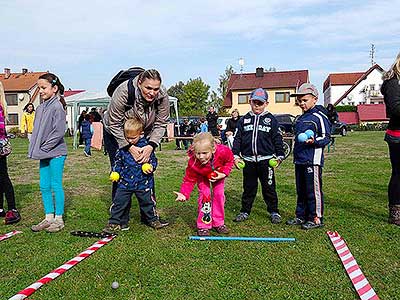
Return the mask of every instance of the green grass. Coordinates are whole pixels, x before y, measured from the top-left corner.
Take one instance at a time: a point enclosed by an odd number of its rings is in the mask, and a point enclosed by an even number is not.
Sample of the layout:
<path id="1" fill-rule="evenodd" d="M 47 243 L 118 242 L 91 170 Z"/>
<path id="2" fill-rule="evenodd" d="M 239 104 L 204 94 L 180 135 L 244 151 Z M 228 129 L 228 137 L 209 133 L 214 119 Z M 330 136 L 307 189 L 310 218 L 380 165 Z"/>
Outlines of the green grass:
<path id="1" fill-rule="evenodd" d="M 32 299 L 270 299 L 358 299 L 358 298 L 325 231 L 337 230 L 345 240 L 367 278 L 381 299 L 398 299 L 400 256 L 400 228 L 387 224 L 387 184 L 391 173 L 386 144 L 383 140 L 383 132 L 355 132 L 346 137 L 338 138 L 335 152 L 326 153 L 326 166 L 323 174 L 325 199 L 325 228 L 307 232 L 281 224 L 272 226 L 259 192 L 250 218 L 247 222 L 236 224 L 231 221 L 239 211 L 242 188 L 242 173 L 234 169 L 226 184 L 226 222 L 233 236 L 295 237 L 296 243 L 259 243 L 228 241 L 201 242 L 188 240 L 188 236 L 195 234 L 196 204 L 196 192 L 188 203 L 176 203 L 172 190 L 178 190 L 186 163 L 185 152 L 173 150 L 173 143 L 163 145 L 163 151 L 157 152 L 159 168 L 156 174 L 156 190 L 160 215 L 172 223 L 170 227 L 158 232 L 140 224 L 137 201 L 133 201 L 131 231 L 122 234 L 88 258 L 32 295 Z M 27 141 L 22 139 L 12 140 L 14 150 L 8 161 L 10 174 L 15 188 L 17 203 L 23 218 L 21 222 L 13 226 L 0 225 L 0 234 L 16 229 L 24 232 L 0 243 L 1 270 L 0 283 L 0 299 L 7 299 L 72 258 L 94 243 L 96 239 L 74 237 L 68 233 L 73 230 L 100 231 L 107 222 L 110 199 L 110 184 L 108 180 L 108 158 L 94 150 L 92 158 L 86 158 L 81 150 L 69 150 L 64 176 L 64 184 L 66 195 L 66 226 L 63 231 L 55 234 L 30 232 L 30 226 L 44 218 L 38 182 L 38 162 L 26 159 Z M 295 206 L 294 169 L 291 156 L 277 171 L 277 188 L 283 220 L 293 217 Z M 111 289 L 112 281 L 119 281 L 120 287 L 116 290 Z"/>

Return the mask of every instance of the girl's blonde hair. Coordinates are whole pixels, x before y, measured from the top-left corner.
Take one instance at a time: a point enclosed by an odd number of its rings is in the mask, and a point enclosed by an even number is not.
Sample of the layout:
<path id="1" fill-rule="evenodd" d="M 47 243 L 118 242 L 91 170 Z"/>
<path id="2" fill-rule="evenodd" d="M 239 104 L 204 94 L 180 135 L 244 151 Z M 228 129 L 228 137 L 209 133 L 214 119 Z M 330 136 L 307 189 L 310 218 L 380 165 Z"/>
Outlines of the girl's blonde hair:
<path id="1" fill-rule="evenodd" d="M 400 51 L 397 56 L 395 61 L 388 71 L 384 73 L 382 79 L 384 80 L 388 80 L 396 76 L 399 81 L 400 79 Z"/>
<path id="2" fill-rule="evenodd" d="M 210 145 L 210 151 L 213 151 L 215 148 L 215 140 L 211 133 L 207 132 L 203 132 L 196 135 L 193 140 L 193 147 L 194 151 L 197 151 L 200 145 L 207 143 Z"/>
<path id="3" fill-rule="evenodd" d="M 2 83 L 0 81 L 0 106 L 2 107 L 4 114 L 5 121 L 6 120 L 8 120 L 7 107 L 7 105 L 5 97 L 5 93 L 4 88 Z"/>

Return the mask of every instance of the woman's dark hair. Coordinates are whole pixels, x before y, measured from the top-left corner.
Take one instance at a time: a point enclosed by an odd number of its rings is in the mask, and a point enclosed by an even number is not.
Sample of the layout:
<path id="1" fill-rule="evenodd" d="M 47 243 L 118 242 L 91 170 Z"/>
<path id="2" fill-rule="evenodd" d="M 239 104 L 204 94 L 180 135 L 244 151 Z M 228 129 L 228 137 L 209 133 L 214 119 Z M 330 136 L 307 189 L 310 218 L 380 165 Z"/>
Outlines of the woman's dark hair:
<path id="1" fill-rule="evenodd" d="M 32 108 L 32 112 L 35 111 L 35 108 L 33 103 L 30 103 L 26 104 L 26 105 L 23 110 L 26 111 L 27 111 L 29 106 L 32 106 L 33 110 Z"/>
<path id="2" fill-rule="evenodd" d="M 45 73 L 38 78 L 41 79 L 48 81 L 53 87 L 56 86 L 58 87 L 58 92 L 60 96 L 60 101 L 65 109 L 66 108 L 66 104 L 65 100 L 63 96 L 65 89 L 59 78 L 54 74 L 52 73 Z"/>
<path id="3" fill-rule="evenodd" d="M 161 77 L 158 71 L 154 69 L 148 69 L 150 70 L 145 70 L 145 71 L 139 74 L 138 80 L 141 82 L 142 82 L 147 79 L 151 79 L 160 81 L 160 83 L 162 82 Z"/>

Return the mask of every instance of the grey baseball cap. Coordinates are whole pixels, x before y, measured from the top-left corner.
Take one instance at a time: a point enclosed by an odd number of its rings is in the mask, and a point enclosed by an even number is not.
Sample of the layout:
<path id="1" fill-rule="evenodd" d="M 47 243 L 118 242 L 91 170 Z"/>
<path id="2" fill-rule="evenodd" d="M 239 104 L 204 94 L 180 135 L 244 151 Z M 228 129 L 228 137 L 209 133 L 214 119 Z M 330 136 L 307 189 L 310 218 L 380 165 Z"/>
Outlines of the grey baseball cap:
<path id="1" fill-rule="evenodd" d="M 318 98 L 318 91 L 316 87 L 313 84 L 309 83 L 303 83 L 297 90 L 296 92 L 290 95 L 292 97 L 297 96 L 301 96 L 305 95 L 310 94 Z"/>

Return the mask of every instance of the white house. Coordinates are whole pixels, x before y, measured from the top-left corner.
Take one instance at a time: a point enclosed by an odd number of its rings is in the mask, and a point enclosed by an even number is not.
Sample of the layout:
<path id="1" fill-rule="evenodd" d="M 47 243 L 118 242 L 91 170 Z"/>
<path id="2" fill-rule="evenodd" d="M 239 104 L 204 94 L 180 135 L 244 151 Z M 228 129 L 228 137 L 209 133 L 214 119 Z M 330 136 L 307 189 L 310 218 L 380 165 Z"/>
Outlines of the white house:
<path id="1" fill-rule="evenodd" d="M 343 73 L 330 73 L 324 83 L 323 89 L 324 97 L 324 105 L 330 104 L 337 105 L 349 105 L 356 106 L 360 104 L 378 104 L 383 103 L 383 98 L 380 92 L 380 88 L 383 82 L 382 77 L 384 71 L 377 63 L 365 72 Z"/>

